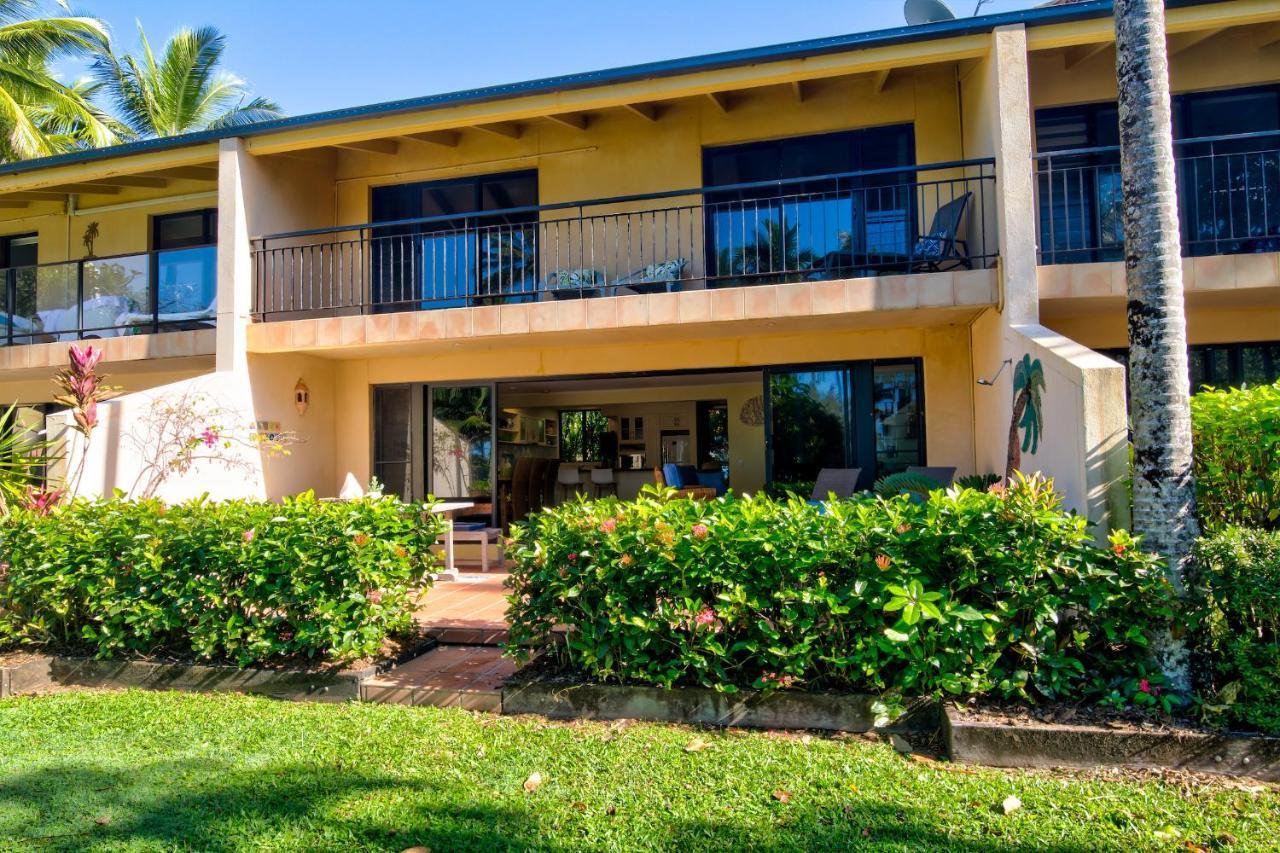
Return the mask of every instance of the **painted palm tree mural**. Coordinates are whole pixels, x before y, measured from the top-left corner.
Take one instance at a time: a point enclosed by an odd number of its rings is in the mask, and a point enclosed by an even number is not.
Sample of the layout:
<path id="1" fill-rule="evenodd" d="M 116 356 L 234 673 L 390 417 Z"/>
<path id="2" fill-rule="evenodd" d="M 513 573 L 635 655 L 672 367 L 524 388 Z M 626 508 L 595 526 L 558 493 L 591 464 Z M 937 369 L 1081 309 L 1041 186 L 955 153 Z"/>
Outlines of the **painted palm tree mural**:
<path id="1" fill-rule="evenodd" d="M 1025 354 L 1016 366 L 1013 379 L 1013 410 L 1009 430 L 1006 478 L 1012 478 L 1015 471 L 1020 469 L 1022 453 L 1036 453 L 1042 436 L 1043 426 L 1042 394 L 1045 388 L 1044 372 L 1040 361 L 1031 359 L 1030 354 Z"/>

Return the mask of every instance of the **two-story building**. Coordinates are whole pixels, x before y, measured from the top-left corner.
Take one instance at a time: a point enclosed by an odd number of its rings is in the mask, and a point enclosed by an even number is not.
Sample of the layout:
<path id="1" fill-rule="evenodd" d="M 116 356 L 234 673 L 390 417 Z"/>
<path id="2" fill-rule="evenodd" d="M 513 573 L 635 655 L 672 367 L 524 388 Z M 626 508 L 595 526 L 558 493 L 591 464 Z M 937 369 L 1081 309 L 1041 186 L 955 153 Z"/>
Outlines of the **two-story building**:
<path id="1" fill-rule="evenodd" d="M 155 401 L 216 405 L 220 426 L 296 435 L 288 456 L 243 451 L 237 465 L 201 464 L 163 487 L 168 496 L 334 494 L 375 477 L 396 494 L 469 499 L 500 522 L 581 489 L 634 495 L 664 460 L 698 466 L 740 492 L 811 481 L 822 467 L 860 468 L 862 485 L 915 465 L 954 467 L 961 474 L 1004 471 L 1013 393 L 1011 363 L 1037 358 L 1044 369 L 1043 434 L 1022 465 L 1053 476 L 1069 503 L 1104 524 L 1126 522 L 1125 307 L 1115 101 L 1114 31 L 1108 2 L 1085 2 L 620 68 L 317 114 L 0 166 L 0 261 L 7 285 L 0 400 L 19 400 L 35 418 L 52 411 L 49 378 L 71 341 L 95 339 L 124 395 L 106 407 L 82 489 L 131 488 L 153 459 Z M 1219 384 L 1270 381 L 1280 376 L 1280 6 L 1267 0 L 1170 1 L 1168 15 L 1193 382 Z"/>

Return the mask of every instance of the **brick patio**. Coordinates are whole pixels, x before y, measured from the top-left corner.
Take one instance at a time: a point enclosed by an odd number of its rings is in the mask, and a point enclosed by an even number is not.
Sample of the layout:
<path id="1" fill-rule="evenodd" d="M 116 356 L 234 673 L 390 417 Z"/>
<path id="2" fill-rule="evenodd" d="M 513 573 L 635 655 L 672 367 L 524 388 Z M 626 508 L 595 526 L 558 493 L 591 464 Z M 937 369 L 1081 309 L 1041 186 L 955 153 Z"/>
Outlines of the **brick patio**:
<path id="1" fill-rule="evenodd" d="M 417 621 L 428 628 L 429 633 L 442 643 L 479 644 L 495 644 L 505 642 L 507 634 L 505 589 L 503 584 L 508 575 L 496 572 L 484 574 L 463 572 L 458 580 L 437 582 L 426 595 L 425 606 L 416 615 Z"/>

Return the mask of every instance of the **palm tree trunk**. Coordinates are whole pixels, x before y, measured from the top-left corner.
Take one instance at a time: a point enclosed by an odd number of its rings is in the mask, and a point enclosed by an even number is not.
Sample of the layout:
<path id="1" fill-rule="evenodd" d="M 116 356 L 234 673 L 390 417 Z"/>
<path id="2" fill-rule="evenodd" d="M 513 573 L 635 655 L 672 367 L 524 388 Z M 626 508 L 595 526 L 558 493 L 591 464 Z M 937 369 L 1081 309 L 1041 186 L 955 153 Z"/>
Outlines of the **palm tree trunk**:
<path id="1" fill-rule="evenodd" d="M 1021 441 L 1018 431 L 1018 426 L 1024 414 L 1029 401 L 1030 395 L 1029 389 L 1025 388 L 1015 397 L 1009 430 L 1007 452 L 1007 460 L 1005 476 L 1005 480 L 1011 484 L 1015 472 L 1021 468 Z"/>
<path id="2" fill-rule="evenodd" d="M 1115 17 L 1128 314 L 1129 361 L 1134 452 L 1133 523 L 1145 546 L 1165 558 L 1169 580 L 1179 594 L 1184 592 L 1192 546 L 1197 536 L 1181 256 L 1163 3 L 1159 0 L 1115 0 Z M 1185 694 L 1191 689 L 1186 645 L 1166 630 L 1153 639 L 1153 649 L 1173 688 Z"/>

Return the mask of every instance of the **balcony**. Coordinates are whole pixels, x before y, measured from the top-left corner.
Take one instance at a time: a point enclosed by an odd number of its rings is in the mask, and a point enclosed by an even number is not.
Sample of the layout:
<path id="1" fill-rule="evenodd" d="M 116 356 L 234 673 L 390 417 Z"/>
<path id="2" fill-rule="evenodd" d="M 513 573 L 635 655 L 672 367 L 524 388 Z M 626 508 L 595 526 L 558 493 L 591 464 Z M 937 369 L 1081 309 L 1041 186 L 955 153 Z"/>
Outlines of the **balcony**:
<path id="1" fill-rule="evenodd" d="M 1176 140 L 1175 149 L 1183 255 L 1191 258 L 1280 252 L 1280 131 L 1261 132 Z M 1123 204 L 1118 147 L 1100 147 L 1043 153 L 1034 157 L 1038 191 L 1039 260 L 1044 265 L 1107 262 L 1123 260 Z"/>
<path id="2" fill-rule="evenodd" d="M 720 185 L 657 193 L 273 234 L 254 240 L 254 317 L 266 321 L 575 300 L 991 267 L 998 250 L 994 229 L 994 161 L 987 159 L 813 176 L 763 183 Z"/>
<path id="3" fill-rule="evenodd" d="M 191 331 L 213 327 L 216 315 L 216 246 L 196 247 L 3 269 L 5 308 L 0 324 L 0 346 L 73 342 L 78 340 L 115 338 L 171 331 Z"/>

